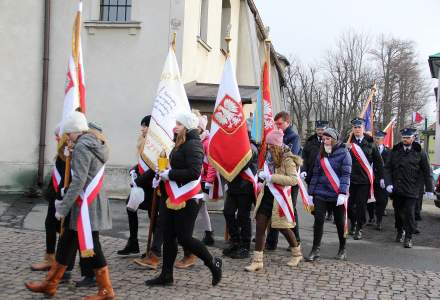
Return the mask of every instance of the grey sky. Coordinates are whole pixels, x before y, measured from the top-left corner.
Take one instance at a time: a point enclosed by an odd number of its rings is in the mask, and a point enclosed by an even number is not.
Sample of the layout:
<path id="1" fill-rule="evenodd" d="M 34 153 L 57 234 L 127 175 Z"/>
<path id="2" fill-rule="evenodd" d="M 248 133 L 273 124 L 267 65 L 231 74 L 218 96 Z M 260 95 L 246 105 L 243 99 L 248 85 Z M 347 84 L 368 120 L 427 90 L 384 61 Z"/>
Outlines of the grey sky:
<path id="1" fill-rule="evenodd" d="M 270 27 L 270 35 L 276 50 L 287 56 L 293 55 L 305 63 L 319 61 L 325 55 L 326 51 L 334 45 L 335 41 L 342 32 L 351 29 L 374 36 L 382 33 L 391 35 L 398 38 L 415 40 L 420 60 L 425 66 L 424 70 L 426 77 L 431 78 L 427 61 L 429 55 L 440 52 L 440 0 L 370 0 L 366 1 L 356 0 L 255 0 L 261 16 L 265 25 Z M 437 83 L 432 79 L 433 87 Z"/>

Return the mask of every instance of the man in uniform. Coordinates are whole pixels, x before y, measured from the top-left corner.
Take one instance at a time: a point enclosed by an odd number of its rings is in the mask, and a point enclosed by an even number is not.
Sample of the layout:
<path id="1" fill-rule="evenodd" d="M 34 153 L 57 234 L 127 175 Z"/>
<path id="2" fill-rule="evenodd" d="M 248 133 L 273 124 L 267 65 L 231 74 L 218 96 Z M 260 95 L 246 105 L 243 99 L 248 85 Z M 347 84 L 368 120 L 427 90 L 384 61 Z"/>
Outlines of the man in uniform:
<path id="1" fill-rule="evenodd" d="M 433 179 L 428 157 L 421 147 L 419 143 L 415 142 L 415 134 L 416 130 L 411 128 L 405 128 L 401 130 L 402 141 L 395 145 L 391 151 L 389 159 L 386 164 L 385 169 L 387 184 L 386 190 L 390 195 L 393 200 L 393 206 L 395 211 L 396 219 L 395 227 L 397 228 L 396 242 L 403 242 L 405 248 L 412 248 L 412 235 L 416 229 L 415 220 L 415 207 L 417 202 L 419 191 L 419 177 L 423 178 L 424 184 L 426 191 L 426 195 L 429 199 L 433 197 Z"/>
<path id="2" fill-rule="evenodd" d="M 376 217 L 376 225 L 375 229 L 381 232 L 382 228 L 382 219 L 385 214 L 385 210 L 388 202 L 388 195 L 385 189 L 381 187 L 379 178 L 375 178 L 374 183 L 374 193 L 376 202 L 368 203 L 367 207 L 370 219 L 374 218 L 374 213 Z M 376 131 L 375 139 L 378 151 L 382 158 L 385 165 L 390 155 L 390 149 L 384 146 L 384 140 L 386 133 L 381 130 Z"/>
<path id="3" fill-rule="evenodd" d="M 362 227 L 365 223 L 366 219 L 366 206 L 369 198 L 375 197 L 371 193 L 371 188 L 368 170 L 374 164 L 373 176 L 378 179 L 381 187 L 385 189 L 385 183 L 383 177 L 383 162 L 381 157 L 372 137 L 365 133 L 365 120 L 361 118 L 356 118 L 351 121 L 352 127 L 352 133 L 348 145 L 352 159 L 352 171 L 350 179 L 350 194 L 348 202 L 349 217 L 351 226 L 350 232 L 354 235 L 355 240 L 362 239 Z M 358 148 L 360 151 L 353 151 Z"/>

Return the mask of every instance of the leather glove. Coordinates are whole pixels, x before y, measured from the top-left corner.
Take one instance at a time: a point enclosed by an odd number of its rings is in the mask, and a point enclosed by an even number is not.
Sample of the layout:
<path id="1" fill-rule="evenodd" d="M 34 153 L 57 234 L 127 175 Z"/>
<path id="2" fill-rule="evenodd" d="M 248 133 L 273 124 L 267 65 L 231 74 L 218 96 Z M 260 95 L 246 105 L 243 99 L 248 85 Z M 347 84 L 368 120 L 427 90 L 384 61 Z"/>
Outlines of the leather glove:
<path id="1" fill-rule="evenodd" d="M 392 192 L 393 194 L 393 185 L 389 185 L 386 187 L 386 191 L 391 194 Z"/>
<path id="2" fill-rule="evenodd" d="M 425 195 L 429 200 L 430 198 L 430 200 L 434 198 L 434 193 L 432 192 L 426 192 Z"/>
<path id="3" fill-rule="evenodd" d="M 300 173 L 300 178 L 304 180 L 307 176 L 307 172 L 304 171 Z"/>
<path id="4" fill-rule="evenodd" d="M 165 170 L 159 174 L 160 178 L 165 181 L 168 181 L 169 179 L 169 175 L 170 169 L 166 169 L 168 170 Z"/>
<path id="5" fill-rule="evenodd" d="M 159 185 L 161 180 L 160 176 L 159 178 L 155 177 L 154 177 L 152 182 L 152 186 L 155 190 Z"/>
<path id="6" fill-rule="evenodd" d="M 343 194 L 339 194 L 337 199 L 337 203 L 336 206 L 344 205 L 347 199 L 347 195 Z"/>
<path id="7" fill-rule="evenodd" d="M 380 186 L 383 190 L 385 187 L 385 183 L 384 179 L 380 179 Z"/>
<path id="8" fill-rule="evenodd" d="M 55 209 L 58 210 L 59 210 L 62 202 L 62 200 L 60 200 L 56 199 L 55 202 Z"/>
<path id="9" fill-rule="evenodd" d="M 55 214 L 55 218 L 59 221 L 63 218 L 65 217 L 62 215 L 57 211 Z"/>

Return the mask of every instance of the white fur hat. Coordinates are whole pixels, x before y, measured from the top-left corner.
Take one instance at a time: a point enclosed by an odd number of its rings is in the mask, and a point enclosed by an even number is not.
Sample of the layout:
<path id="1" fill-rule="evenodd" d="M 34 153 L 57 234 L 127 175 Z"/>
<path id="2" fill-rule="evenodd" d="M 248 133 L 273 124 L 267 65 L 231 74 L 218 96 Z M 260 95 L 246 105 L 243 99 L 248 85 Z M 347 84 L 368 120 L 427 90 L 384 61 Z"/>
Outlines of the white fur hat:
<path id="1" fill-rule="evenodd" d="M 180 123 L 186 128 L 189 130 L 195 129 L 198 127 L 199 123 L 199 119 L 194 113 L 190 112 L 181 112 L 176 115 L 176 121 Z"/>
<path id="2" fill-rule="evenodd" d="M 81 132 L 89 130 L 87 119 L 83 113 L 76 111 L 74 111 L 68 115 L 63 125 L 63 133 L 66 133 Z"/>

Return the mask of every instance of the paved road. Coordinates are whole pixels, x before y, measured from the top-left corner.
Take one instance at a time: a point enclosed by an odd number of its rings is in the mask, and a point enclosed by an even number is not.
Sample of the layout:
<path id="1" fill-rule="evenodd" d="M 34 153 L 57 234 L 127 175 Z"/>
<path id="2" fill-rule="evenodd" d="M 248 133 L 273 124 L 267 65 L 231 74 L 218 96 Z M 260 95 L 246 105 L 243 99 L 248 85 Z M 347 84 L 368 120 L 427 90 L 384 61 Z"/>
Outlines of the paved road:
<path id="1" fill-rule="evenodd" d="M 232 299 L 252 298 L 263 299 L 321 298 L 338 299 L 364 298 L 375 299 L 413 299 L 440 298 L 440 239 L 440 211 L 431 204 L 425 205 L 424 220 L 418 224 L 422 233 L 415 237 L 415 248 L 406 250 L 399 244 L 394 243 L 393 217 L 391 209 L 385 220 L 385 231 L 379 233 L 367 227 L 364 241 L 348 241 L 349 262 L 338 262 L 330 259 L 337 251 L 337 238 L 334 226 L 331 222 L 327 223 L 322 252 L 324 259 L 317 263 L 302 263 L 297 269 L 286 266 L 289 254 L 284 249 L 287 243 L 281 237 L 281 246 L 277 251 L 265 253 L 266 267 L 264 271 L 256 274 L 243 273 L 243 268 L 249 261 L 224 259 L 225 278 L 217 289 L 210 287 L 210 274 L 200 261 L 191 271 L 177 271 L 175 275 L 175 285 L 171 288 L 160 288 L 148 289 L 141 283 L 156 273 L 136 268 L 131 262 L 131 258 L 119 258 L 114 253 L 124 245 L 128 232 L 124 203 L 119 200 L 112 200 L 111 205 L 113 213 L 114 227 L 112 231 L 104 233 L 103 242 L 105 251 L 108 258 L 112 277 L 119 299 L 139 299 L 149 297 L 168 299 L 172 298 L 185 299 L 227 298 Z M 0 201 L 0 254 L 2 258 L 0 265 L 0 274 L 4 277 L 0 281 L 0 299 L 30 299 L 36 296 L 27 292 L 22 285 L 23 280 L 42 278 L 40 274 L 29 271 L 29 262 L 40 257 L 44 251 L 44 217 L 47 203 L 40 199 L 28 199 L 17 196 L 1 196 Z M 224 221 L 221 214 L 213 211 L 212 218 L 216 234 L 216 246 L 209 249 L 215 254 L 219 256 L 224 245 L 223 238 Z M 311 229 L 313 218 L 301 210 L 301 231 L 305 254 L 310 250 L 312 235 Z M 88 292 L 84 289 L 75 289 L 72 283 L 61 286 L 58 299 L 78 299 Z M 146 222 L 141 221 L 140 236 L 144 243 L 146 236 Z M 146 221 L 146 213 L 141 213 L 140 218 Z M 200 231 L 196 230 L 195 236 L 203 235 Z M 218 205 L 212 205 L 212 209 L 218 209 Z M 74 277 L 78 278 L 79 274 L 75 272 Z"/>

